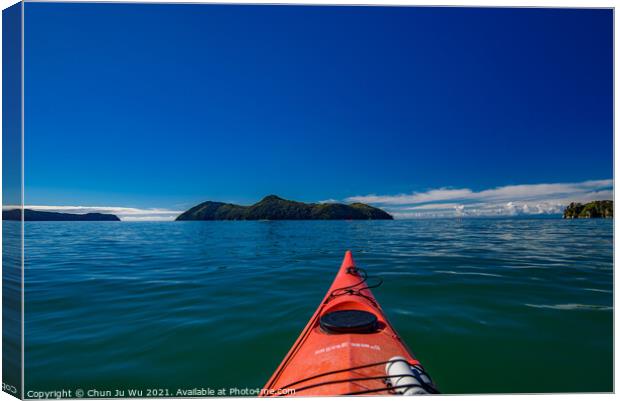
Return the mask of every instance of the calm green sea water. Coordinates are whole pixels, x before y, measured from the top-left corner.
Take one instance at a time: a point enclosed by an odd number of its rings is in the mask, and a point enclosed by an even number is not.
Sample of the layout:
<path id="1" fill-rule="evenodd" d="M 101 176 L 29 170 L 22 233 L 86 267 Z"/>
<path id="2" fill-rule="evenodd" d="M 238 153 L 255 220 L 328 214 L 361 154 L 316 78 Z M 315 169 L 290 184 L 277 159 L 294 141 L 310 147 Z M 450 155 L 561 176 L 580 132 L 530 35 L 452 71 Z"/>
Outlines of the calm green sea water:
<path id="1" fill-rule="evenodd" d="M 612 391 L 612 303 L 613 299 L 612 220 L 514 219 L 462 220 L 279 222 L 78 223 L 72 222 L 26 222 L 25 390 L 165 388 L 171 390 L 197 388 L 261 387 L 273 372 L 317 306 L 331 282 L 346 249 L 352 249 L 358 264 L 386 281 L 374 292 L 396 329 L 432 375 L 442 393 Z"/>

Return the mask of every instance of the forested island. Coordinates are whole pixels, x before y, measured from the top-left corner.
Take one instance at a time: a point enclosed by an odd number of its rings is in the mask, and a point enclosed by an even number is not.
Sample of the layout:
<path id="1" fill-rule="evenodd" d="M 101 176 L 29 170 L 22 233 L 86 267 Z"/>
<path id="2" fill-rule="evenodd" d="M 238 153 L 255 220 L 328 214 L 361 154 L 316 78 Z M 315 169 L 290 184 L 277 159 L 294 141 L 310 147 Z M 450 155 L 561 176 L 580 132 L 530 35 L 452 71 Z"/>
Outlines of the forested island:
<path id="1" fill-rule="evenodd" d="M 96 213 L 76 214 L 53 212 L 30 210 L 32 209 L 24 209 L 24 221 L 121 221 L 116 215 L 110 214 Z M 21 221 L 21 209 L 14 209 L 10 210 L 3 210 L 2 217 L 3 215 L 3 220 L 8 220 Z"/>
<path id="2" fill-rule="evenodd" d="M 191 208 L 177 217 L 176 221 L 199 220 L 393 220 L 392 216 L 383 210 L 361 203 L 344 204 L 338 203 L 308 203 L 286 200 L 275 195 L 269 195 L 256 204 L 249 206 L 244 206 L 228 203 L 207 201 Z"/>
<path id="3" fill-rule="evenodd" d="M 613 218 L 613 201 L 609 200 L 603 200 L 601 201 L 594 201 L 584 204 L 574 202 L 565 208 L 563 215 L 563 219 L 588 218 Z"/>

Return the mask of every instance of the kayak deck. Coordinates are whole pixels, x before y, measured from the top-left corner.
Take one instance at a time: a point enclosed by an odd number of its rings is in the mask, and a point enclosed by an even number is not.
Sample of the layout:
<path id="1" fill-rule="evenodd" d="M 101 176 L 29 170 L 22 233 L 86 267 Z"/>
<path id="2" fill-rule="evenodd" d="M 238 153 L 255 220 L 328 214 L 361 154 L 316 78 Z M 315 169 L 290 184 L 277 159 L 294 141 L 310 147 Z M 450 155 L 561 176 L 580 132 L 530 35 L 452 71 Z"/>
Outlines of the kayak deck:
<path id="1" fill-rule="evenodd" d="M 399 357 L 411 366 L 417 366 L 421 369 L 420 363 L 411 353 L 392 327 L 369 288 L 366 273 L 355 265 L 351 252 L 347 251 L 337 275 L 327 294 L 293 346 L 264 388 L 261 395 L 267 396 L 290 395 L 302 396 L 325 395 L 388 395 L 397 393 L 398 389 L 391 385 L 390 378 L 386 373 L 386 366 L 392 358 Z"/>

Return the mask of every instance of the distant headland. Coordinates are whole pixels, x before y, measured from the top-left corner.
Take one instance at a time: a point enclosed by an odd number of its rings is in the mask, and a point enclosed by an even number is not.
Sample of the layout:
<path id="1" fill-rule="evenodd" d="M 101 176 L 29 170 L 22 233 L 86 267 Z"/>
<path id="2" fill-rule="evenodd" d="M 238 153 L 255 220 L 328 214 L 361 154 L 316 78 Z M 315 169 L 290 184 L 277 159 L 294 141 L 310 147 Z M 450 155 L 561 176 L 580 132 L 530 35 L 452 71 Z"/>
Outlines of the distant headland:
<path id="1" fill-rule="evenodd" d="M 613 201 L 609 200 L 604 200 L 600 201 L 594 201 L 584 204 L 572 202 L 564 211 L 563 216 L 564 219 L 587 218 L 613 218 Z"/>
<path id="2" fill-rule="evenodd" d="M 37 211 L 29 209 L 24 209 L 24 221 L 121 221 L 116 215 L 110 214 L 96 213 L 76 214 L 41 211 Z M 4 220 L 12 220 L 21 221 L 21 209 L 13 209 L 11 210 L 3 210 L 2 216 Z"/>
<path id="3" fill-rule="evenodd" d="M 177 217 L 175 221 L 200 220 L 393 220 L 392 216 L 383 210 L 361 203 L 346 204 L 334 203 L 306 203 L 282 199 L 275 195 L 269 195 L 256 204 L 249 206 L 242 206 L 228 203 L 207 201 L 191 208 Z"/>

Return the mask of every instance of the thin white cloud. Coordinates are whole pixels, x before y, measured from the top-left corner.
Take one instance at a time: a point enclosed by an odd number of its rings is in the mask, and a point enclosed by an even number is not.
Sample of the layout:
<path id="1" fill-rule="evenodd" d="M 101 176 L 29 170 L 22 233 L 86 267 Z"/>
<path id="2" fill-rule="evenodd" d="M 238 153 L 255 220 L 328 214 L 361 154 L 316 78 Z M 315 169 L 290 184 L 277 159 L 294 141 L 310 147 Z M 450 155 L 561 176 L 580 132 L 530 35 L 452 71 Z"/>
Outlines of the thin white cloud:
<path id="1" fill-rule="evenodd" d="M 126 207 L 102 206 L 67 206 L 45 205 L 26 205 L 25 208 L 34 210 L 67 213 L 77 214 L 98 213 L 113 214 L 117 216 L 123 221 L 171 221 L 184 211 L 171 210 L 160 208 L 150 208 L 146 209 Z"/>
<path id="2" fill-rule="evenodd" d="M 375 203 L 398 205 L 403 205 L 436 201 L 443 201 L 457 199 L 467 199 L 472 195 L 472 191 L 468 189 L 455 189 L 441 188 L 419 193 L 381 196 L 377 195 L 356 196 L 345 199 L 350 202 Z"/>
<path id="3" fill-rule="evenodd" d="M 594 180 L 578 183 L 564 183 L 502 186 L 477 192 L 465 188 L 459 189 L 442 188 L 429 190 L 425 192 L 415 192 L 411 194 L 387 195 L 381 196 L 372 194 L 370 195 L 349 197 L 345 200 L 351 202 L 380 203 L 382 204 L 402 205 L 441 201 L 456 200 L 476 200 L 474 199 L 497 200 L 530 199 L 542 196 L 565 195 L 579 193 L 587 193 L 594 190 L 613 186 L 613 180 Z"/>
<path id="4" fill-rule="evenodd" d="M 456 210 L 454 209 L 464 206 L 460 203 L 430 203 L 428 204 L 419 205 L 411 206 L 405 206 L 400 209 L 403 210 L 410 210 L 415 211 L 432 210 L 444 209 L 447 210 Z"/>
<path id="5" fill-rule="evenodd" d="M 561 213 L 566 205 L 572 202 L 586 202 L 594 200 L 613 199 L 613 180 L 595 180 L 573 183 L 563 183 L 512 185 L 476 191 L 466 188 L 453 189 L 449 188 L 432 189 L 424 192 L 415 192 L 410 194 L 382 195 L 374 194 L 350 197 L 345 200 L 351 202 L 362 202 L 381 206 L 398 218 L 444 217 L 465 216 L 499 216 L 522 215 L 551 214 Z"/>

